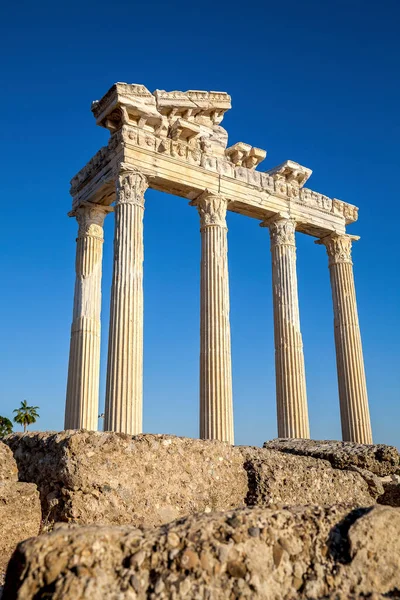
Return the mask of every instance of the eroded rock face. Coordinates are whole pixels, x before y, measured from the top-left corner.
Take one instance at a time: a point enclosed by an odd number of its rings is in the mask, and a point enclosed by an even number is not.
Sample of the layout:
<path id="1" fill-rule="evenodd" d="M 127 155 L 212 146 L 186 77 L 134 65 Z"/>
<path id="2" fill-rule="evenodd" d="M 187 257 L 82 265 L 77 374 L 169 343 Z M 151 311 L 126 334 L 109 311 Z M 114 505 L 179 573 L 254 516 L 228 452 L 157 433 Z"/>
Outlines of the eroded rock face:
<path id="1" fill-rule="evenodd" d="M 80 431 L 67 431 L 59 433 L 37 433 L 9 436 L 7 441 L 14 452 L 21 478 L 26 481 L 34 481 L 40 489 L 44 516 L 51 521 L 64 521 L 82 524 L 99 523 L 115 524 L 130 523 L 137 525 L 158 525 L 195 512 L 206 512 L 229 509 L 243 505 L 247 492 L 247 478 L 241 455 L 232 446 L 220 442 L 204 441 L 165 435 L 145 435 L 131 436 L 115 433 Z"/>
<path id="2" fill-rule="evenodd" d="M 34 484 L 26 483 L 21 483 L 9 481 L 0 481 L 0 574 L 5 571 L 8 562 L 18 543 L 27 538 L 38 535 L 41 523 L 41 509 L 38 490 Z"/>
<path id="3" fill-rule="evenodd" d="M 400 469 L 400 456 L 398 451 L 395 447 L 382 444 L 368 445 L 351 442 L 331 441 L 321 441 L 297 439 L 285 439 L 277 439 L 264 443 L 264 448 L 277 450 L 286 453 L 323 459 L 329 461 L 334 468 L 341 469 L 347 469 L 353 467 L 358 467 L 369 471 L 381 477 L 395 473 Z"/>
<path id="4" fill-rule="evenodd" d="M 129 526 L 59 527 L 51 533 L 21 544 L 9 565 L 5 590 L 6 599 L 27 600 L 47 597 L 66 600 L 101 598 L 154 599 L 208 598 L 213 600 L 252 598 L 268 600 L 339 598 L 359 598 L 373 594 L 386 594 L 389 598 L 400 586 L 400 509 L 379 506 L 349 511 L 348 507 L 340 505 L 328 508 L 316 507 L 291 507 L 275 510 L 258 508 L 237 510 L 226 513 L 192 516 L 155 529 L 139 529 Z"/>
<path id="5" fill-rule="evenodd" d="M 192 513 L 228 510 L 245 505 L 267 506 L 272 503 L 329 505 L 340 501 L 355 506 L 367 506 L 373 504 L 384 489 L 375 476 L 369 472 L 358 472 L 334 469 L 329 462 L 311 457 L 295 456 L 267 449 L 240 447 L 233 447 L 222 442 L 198 440 L 164 435 L 145 435 L 133 436 L 106 432 L 67 431 L 59 433 L 43 433 L 15 434 L 8 437 L 7 441 L 14 453 L 22 480 L 36 483 L 41 493 L 43 516 L 46 522 L 64 521 L 87 525 L 93 523 L 156 526 Z"/>
<path id="6" fill-rule="evenodd" d="M 329 505 L 343 502 L 355 506 L 368 506 L 374 503 L 377 497 L 384 492 L 383 488 L 378 479 L 369 472 L 362 474 L 354 471 L 334 469 L 328 461 L 309 457 L 297 456 L 266 449 L 242 447 L 241 449 L 244 459 L 244 465 L 248 474 L 249 489 L 246 501 L 247 505 L 267 506 L 271 503 L 280 503 L 294 505 L 306 504 Z"/>
<path id="7" fill-rule="evenodd" d="M 0 481 L 18 481 L 18 472 L 16 463 L 12 452 L 8 446 L 0 440 Z"/>

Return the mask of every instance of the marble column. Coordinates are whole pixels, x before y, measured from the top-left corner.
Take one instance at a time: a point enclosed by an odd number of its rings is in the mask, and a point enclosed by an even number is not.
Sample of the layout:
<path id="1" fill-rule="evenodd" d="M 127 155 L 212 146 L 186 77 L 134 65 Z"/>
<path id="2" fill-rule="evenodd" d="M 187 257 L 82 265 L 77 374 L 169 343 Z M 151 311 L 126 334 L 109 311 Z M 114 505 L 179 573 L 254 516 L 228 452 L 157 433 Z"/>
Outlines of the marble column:
<path id="1" fill-rule="evenodd" d="M 372 444 L 372 434 L 369 411 L 365 372 L 359 324 L 351 254 L 352 242 L 360 237 L 343 234 L 330 234 L 315 243 L 325 245 L 328 254 L 334 313 L 334 328 L 342 431 L 343 440 L 368 444 Z"/>
<path id="2" fill-rule="evenodd" d="M 98 417 L 99 383 L 100 361 L 100 325 L 103 236 L 103 225 L 104 219 L 108 212 L 112 211 L 111 207 L 98 205 L 90 203 L 85 203 L 68 215 L 76 217 L 79 226 L 76 253 L 76 276 L 70 349 L 64 429 L 80 429 L 97 430 Z"/>
<path id="3" fill-rule="evenodd" d="M 295 221 L 289 218 L 278 216 L 262 224 L 269 227 L 271 243 L 274 322 L 276 385 L 276 392 L 278 427 L 278 436 L 284 438 L 310 438 L 306 389 L 305 369 L 302 338 L 300 324 L 296 268 Z"/>
<path id="4" fill-rule="evenodd" d="M 116 183 L 114 256 L 113 278 L 111 297 L 105 415 L 104 430 L 135 434 L 142 433 L 143 357 L 143 233 L 144 194 L 148 186 L 147 177 L 135 170 L 120 173 Z"/>
<path id="5" fill-rule="evenodd" d="M 197 206 L 200 217 L 201 243 L 201 285 L 200 294 L 201 298 L 200 321 L 200 438 L 205 439 L 216 439 L 234 444 L 230 329 L 229 312 L 230 308 L 228 271 L 226 215 L 228 200 L 219 195 L 206 191 L 191 204 Z"/>

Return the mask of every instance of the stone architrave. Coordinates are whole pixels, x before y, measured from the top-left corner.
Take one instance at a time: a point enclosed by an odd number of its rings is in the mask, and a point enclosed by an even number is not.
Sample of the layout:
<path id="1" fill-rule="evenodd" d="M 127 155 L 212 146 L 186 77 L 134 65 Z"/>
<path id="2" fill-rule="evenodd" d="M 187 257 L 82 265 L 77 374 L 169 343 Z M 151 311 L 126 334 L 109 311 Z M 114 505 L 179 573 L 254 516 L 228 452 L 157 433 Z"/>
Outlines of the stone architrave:
<path id="1" fill-rule="evenodd" d="M 310 438 L 303 347 L 300 325 L 297 283 L 295 233 L 296 225 L 295 221 L 289 218 L 279 216 L 261 224 L 269 227 L 271 243 L 274 320 L 277 413 L 278 421 L 278 436 L 284 438 Z"/>
<path id="2" fill-rule="evenodd" d="M 334 318 L 334 327 L 342 432 L 343 440 L 368 444 L 372 444 L 372 436 L 361 338 L 359 324 L 351 253 L 352 243 L 360 237 L 346 234 L 332 234 L 315 242 L 326 246 L 329 259 L 329 265 L 333 304 Z"/>
<path id="3" fill-rule="evenodd" d="M 144 194 L 148 186 L 147 178 L 137 170 L 130 170 L 119 174 L 116 185 L 114 256 L 113 279 L 111 297 L 106 394 L 105 421 L 104 427 L 106 431 L 114 431 L 132 434 L 142 433 L 143 359 L 143 234 Z"/>
<path id="4" fill-rule="evenodd" d="M 114 209 L 108 206 L 84 203 L 68 215 L 76 217 L 79 225 L 76 252 L 76 276 L 70 348 L 65 418 L 65 429 L 83 429 L 97 430 L 98 418 L 100 357 L 100 333 L 101 291 L 103 236 L 103 224 L 105 216 Z"/>
<path id="5" fill-rule="evenodd" d="M 227 235 L 226 214 L 228 201 L 225 197 L 206 191 L 190 204 L 197 207 L 200 217 L 201 243 L 201 274 L 200 345 L 200 438 L 205 439 L 215 439 L 234 444 L 230 326 L 229 313 L 230 309 L 227 246 Z"/>

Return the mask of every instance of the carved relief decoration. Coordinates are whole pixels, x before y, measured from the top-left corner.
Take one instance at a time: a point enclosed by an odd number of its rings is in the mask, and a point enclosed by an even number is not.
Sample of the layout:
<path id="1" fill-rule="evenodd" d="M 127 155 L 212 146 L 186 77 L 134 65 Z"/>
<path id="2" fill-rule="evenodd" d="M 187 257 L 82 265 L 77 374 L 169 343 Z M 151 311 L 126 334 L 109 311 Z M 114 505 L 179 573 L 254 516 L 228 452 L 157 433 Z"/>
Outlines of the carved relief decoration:
<path id="1" fill-rule="evenodd" d="M 222 227 L 226 227 L 226 212 L 229 201 L 224 197 L 218 194 L 211 193 L 206 190 L 202 195 L 190 203 L 190 204 L 197 207 L 200 217 L 200 224 L 201 228 L 212 225 L 217 225 Z"/>
<path id="2" fill-rule="evenodd" d="M 318 211 L 343 217 L 347 225 L 357 220 L 358 208 L 303 187 L 311 174 L 311 170 L 293 161 L 287 161 L 265 172 L 258 171 L 257 167 L 266 155 L 266 151 L 241 142 L 227 148 L 228 134 L 219 124 L 224 114 L 231 106 L 230 96 L 222 92 L 190 91 L 185 92 L 156 90 L 153 94 L 142 85 L 118 83 L 100 101 L 93 103 L 93 111 L 98 124 L 105 126 L 112 132 L 107 146 L 101 149 L 71 181 L 71 195 L 76 196 L 95 177 L 109 176 L 109 166 L 113 167 L 127 147 L 139 148 L 146 154 L 167 156 L 186 166 L 196 166 L 225 178 L 231 178 L 256 189 L 274 194 L 290 202 L 309 207 Z M 118 130 L 113 126 L 118 122 Z"/>
<path id="3" fill-rule="evenodd" d="M 103 238 L 103 226 L 104 220 L 107 214 L 112 211 L 112 208 L 108 206 L 104 206 L 90 203 L 84 203 L 68 215 L 70 216 L 75 216 L 79 225 L 78 234 L 78 238 L 89 236 L 98 238 L 102 240 Z"/>
<path id="4" fill-rule="evenodd" d="M 295 236 L 296 224 L 293 219 L 279 218 L 268 223 L 269 231 L 270 231 L 271 247 L 278 245 L 286 245 L 295 246 Z"/>
<path id="5" fill-rule="evenodd" d="M 141 207 L 144 207 L 144 194 L 148 187 L 148 180 L 142 173 L 136 170 L 131 170 L 120 173 L 117 179 L 117 204 L 121 204 L 130 203 L 135 204 Z"/>
<path id="6" fill-rule="evenodd" d="M 358 237 L 345 234 L 341 235 L 334 234 L 318 240 L 318 243 L 325 245 L 329 259 L 329 266 L 341 263 L 347 263 L 352 264 L 351 252 L 352 248 L 352 242 L 359 238 Z"/>
<path id="7" fill-rule="evenodd" d="M 330 266 L 342 263 L 346 263 L 353 264 L 351 257 L 351 251 L 352 243 L 360 238 L 355 235 L 341 234 L 343 235 L 336 234 L 332 234 L 316 242 L 317 244 L 321 244 L 326 247 L 326 251 L 329 258 L 329 266 Z"/>

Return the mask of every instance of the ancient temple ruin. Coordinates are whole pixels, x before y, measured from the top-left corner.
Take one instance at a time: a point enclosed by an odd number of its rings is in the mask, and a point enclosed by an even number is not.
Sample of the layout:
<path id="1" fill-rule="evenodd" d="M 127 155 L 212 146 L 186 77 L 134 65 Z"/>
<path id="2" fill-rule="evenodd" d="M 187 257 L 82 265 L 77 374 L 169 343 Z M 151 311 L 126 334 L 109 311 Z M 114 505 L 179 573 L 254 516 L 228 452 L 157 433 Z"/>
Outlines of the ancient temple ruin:
<path id="1" fill-rule="evenodd" d="M 71 181 L 72 211 L 78 222 L 76 277 L 65 418 L 65 429 L 97 429 L 98 413 L 100 356 L 100 324 L 103 224 L 106 214 L 115 211 L 114 261 L 109 332 L 105 419 L 105 430 L 136 434 L 142 432 L 143 326 L 143 217 L 146 191 L 148 187 L 186 198 L 199 212 L 201 237 L 200 373 L 200 437 L 233 442 L 233 419 L 226 211 L 232 211 L 254 219 L 269 230 L 272 260 L 278 436 L 291 438 L 309 438 L 309 427 L 303 350 L 298 303 L 295 231 L 310 235 L 327 250 L 332 290 L 338 379 L 343 440 L 371 443 L 372 438 L 351 256 L 351 245 L 358 237 L 346 233 L 346 226 L 357 220 L 358 207 L 328 197 L 304 187 L 312 171 L 290 160 L 265 172 L 258 168 L 266 155 L 266 151 L 241 142 L 228 147 L 228 134 L 221 124 L 225 112 L 232 107 L 230 96 L 223 92 L 157 90 L 151 94 L 143 85 L 118 83 L 91 106 L 97 124 L 110 130 L 110 140 Z"/>

